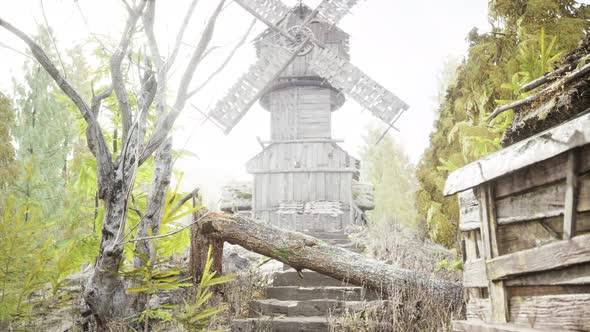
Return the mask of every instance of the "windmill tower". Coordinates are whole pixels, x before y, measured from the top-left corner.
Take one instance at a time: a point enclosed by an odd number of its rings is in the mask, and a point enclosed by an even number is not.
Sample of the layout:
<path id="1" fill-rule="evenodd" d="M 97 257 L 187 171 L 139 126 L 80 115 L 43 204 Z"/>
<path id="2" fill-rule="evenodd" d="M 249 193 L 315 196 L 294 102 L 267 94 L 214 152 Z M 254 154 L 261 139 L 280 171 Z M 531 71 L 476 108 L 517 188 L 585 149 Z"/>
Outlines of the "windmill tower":
<path id="1" fill-rule="evenodd" d="M 254 216 L 275 226 L 298 231 L 343 231 L 348 225 L 359 223 L 363 210 L 373 209 L 372 186 L 358 183 L 360 163 L 341 148 L 331 136 L 331 114 L 342 106 L 347 94 L 391 127 L 408 106 L 401 100 L 349 63 L 349 36 L 335 25 L 357 0 L 325 0 L 314 10 L 302 4 L 289 8 L 277 0 L 235 0 L 241 6 L 267 24 L 269 28 L 256 39 L 258 60 L 208 115 L 228 133 L 256 101 L 260 100 L 261 105 L 271 114 L 271 140 L 265 143 L 264 149 L 247 163 L 247 171 L 255 177 L 249 194 L 246 188 L 228 187 L 222 208 L 251 209 Z"/>

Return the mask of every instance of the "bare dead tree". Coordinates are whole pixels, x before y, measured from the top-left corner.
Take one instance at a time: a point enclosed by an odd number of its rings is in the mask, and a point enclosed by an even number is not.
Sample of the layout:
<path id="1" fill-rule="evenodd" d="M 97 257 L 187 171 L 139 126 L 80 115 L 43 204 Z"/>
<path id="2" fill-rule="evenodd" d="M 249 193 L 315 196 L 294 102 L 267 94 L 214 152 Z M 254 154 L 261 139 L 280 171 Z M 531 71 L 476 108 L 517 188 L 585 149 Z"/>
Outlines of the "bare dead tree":
<path id="1" fill-rule="evenodd" d="M 144 240 L 150 232 L 157 235 L 160 229 L 166 196 L 170 183 L 173 164 L 171 156 L 172 141 L 170 134 L 175 122 L 191 96 L 190 89 L 195 71 L 210 48 L 217 20 L 223 9 L 225 0 L 220 0 L 210 17 L 182 73 L 179 87 L 175 98 L 171 103 L 166 97 L 170 69 L 174 64 L 183 45 L 183 37 L 199 0 L 192 0 L 184 17 L 171 54 L 166 58 L 160 53 L 154 30 L 156 14 L 156 0 L 140 0 L 130 4 L 123 1 L 128 14 L 122 34 L 109 62 L 110 76 L 110 87 L 92 97 L 91 101 L 86 101 L 51 61 L 44 50 L 26 34 L 0 17 L 0 25 L 23 41 L 30 49 L 33 56 L 55 81 L 64 94 L 74 103 L 87 124 L 86 136 L 88 147 L 96 159 L 98 198 L 103 201 L 105 211 L 102 225 L 100 248 L 95 267 L 84 293 L 84 297 L 99 325 L 104 326 L 109 320 L 129 316 L 132 312 L 132 303 L 126 292 L 126 283 L 118 272 L 123 259 L 124 244 L 127 243 L 125 228 L 128 210 L 141 216 L 137 233 L 136 250 L 144 254 L 154 255 L 155 250 L 150 241 Z M 102 101 L 113 93 L 115 93 L 118 111 L 122 120 L 122 141 L 120 154 L 115 161 L 98 120 Z M 132 107 L 129 97 L 131 84 L 125 80 L 123 69 L 130 50 L 131 41 L 143 37 L 151 55 L 141 67 L 139 91 L 132 91 L 137 97 L 137 107 Z M 154 171 L 146 209 L 143 213 L 129 202 L 138 169 L 150 156 L 154 157 Z M 148 137 L 146 128 L 149 112 L 155 112 L 156 124 Z M 142 264 L 139 260 L 135 260 L 134 265 Z"/>

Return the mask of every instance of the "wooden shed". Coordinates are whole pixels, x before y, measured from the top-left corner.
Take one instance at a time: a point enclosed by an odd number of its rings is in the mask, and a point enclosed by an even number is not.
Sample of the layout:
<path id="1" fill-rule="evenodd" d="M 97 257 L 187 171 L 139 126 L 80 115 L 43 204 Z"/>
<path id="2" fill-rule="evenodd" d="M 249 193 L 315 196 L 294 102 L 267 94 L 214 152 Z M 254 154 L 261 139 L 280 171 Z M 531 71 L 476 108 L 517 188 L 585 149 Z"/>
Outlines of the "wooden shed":
<path id="1" fill-rule="evenodd" d="M 446 183 L 444 195 L 458 194 L 460 209 L 460 227 L 464 265 L 464 283 L 467 305 L 466 320 L 453 322 L 453 331 L 590 331 L 590 118 L 588 100 L 588 70 L 575 64 L 552 79 L 544 78 L 544 84 L 551 82 L 553 91 L 543 87 L 544 95 L 533 95 L 534 102 L 515 106 L 519 112 L 516 123 L 505 138 L 505 142 L 519 141 L 510 146 L 451 173 Z M 552 117 L 564 117 L 568 110 L 570 119 L 550 129 L 543 128 Z M 543 130 L 523 140 L 525 127 Z M 545 115 L 540 123 L 534 123 L 540 109 L 544 109 Z"/>

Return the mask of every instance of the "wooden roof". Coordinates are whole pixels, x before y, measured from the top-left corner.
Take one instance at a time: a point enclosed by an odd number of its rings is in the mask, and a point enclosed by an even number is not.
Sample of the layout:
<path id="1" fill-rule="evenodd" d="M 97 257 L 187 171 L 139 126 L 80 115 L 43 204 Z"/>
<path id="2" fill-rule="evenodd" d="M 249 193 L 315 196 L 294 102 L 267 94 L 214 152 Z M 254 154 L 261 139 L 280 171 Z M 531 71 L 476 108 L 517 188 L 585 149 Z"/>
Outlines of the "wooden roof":
<path id="1" fill-rule="evenodd" d="M 545 131 L 514 144 L 513 145 L 467 165 L 451 173 L 446 181 L 443 195 L 449 195 L 469 189 L 535 163 L 545 160 L 572 149 L 590 143 L 590 113 L 585 113 L 577 118 L 551 129 Z"/>

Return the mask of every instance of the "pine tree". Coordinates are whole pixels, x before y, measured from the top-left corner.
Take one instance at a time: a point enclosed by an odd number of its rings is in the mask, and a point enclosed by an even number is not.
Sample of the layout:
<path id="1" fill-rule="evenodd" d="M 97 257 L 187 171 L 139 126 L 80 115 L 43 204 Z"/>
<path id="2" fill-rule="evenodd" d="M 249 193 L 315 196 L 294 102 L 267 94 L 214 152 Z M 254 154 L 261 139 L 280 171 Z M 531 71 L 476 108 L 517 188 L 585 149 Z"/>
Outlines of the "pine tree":
<path id="1" fill-rule="evenodd" d="M 0 92 L 0 195 L 4 195 L 8 186 L 13 183 L 17 170 L 15 163 L 15 150 L 12 142 L 11 131 L 14 121 L 14 116 L 12 106 L 10 100 L 5 95 Z"/>
<path id="2" fill-rule="evenodd" d="M 40 203 L 45 216 L 49 216 L 54 212 L 60 210 L 64 203 L 66 164 L 70 152 L 73 133 L 73 118 L 65 109 L 64 105 L 56 100 L 58 95 L 56 86 L 52 79 L 38 63 L 31 61 L 26 61 L 24 65 L 25 71 L 25 77 L 24 82 L 15 84 L 15 94 L 16 122 L 13 133 L 17 146 L 17 159 L 23 171 L 17 182 L 18 189 L 27 204 Z M 51 38 L 53 38 L 47 30 L 40 28 L 36 41 L 46 50 L 52 50 Z"/>
<path id="3" fill-rule="evenodd" d="M 364 180 L 375 185 L 375 210 L 368 212 L 373 223 L 394 223 L 398 226 L 415 226 L 416 220 L 416 214 L 414 206 L 413 197 L 416 187 L 414 168 L 410 163 L 406 153 L 388 134 L 377 144 L 376 144 L 382 132 L 374 128 L 369 130 L 365 140 L 365 145 L 362 150 L 362 171 Z"/>

